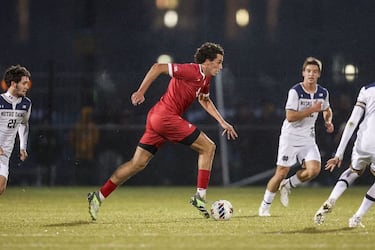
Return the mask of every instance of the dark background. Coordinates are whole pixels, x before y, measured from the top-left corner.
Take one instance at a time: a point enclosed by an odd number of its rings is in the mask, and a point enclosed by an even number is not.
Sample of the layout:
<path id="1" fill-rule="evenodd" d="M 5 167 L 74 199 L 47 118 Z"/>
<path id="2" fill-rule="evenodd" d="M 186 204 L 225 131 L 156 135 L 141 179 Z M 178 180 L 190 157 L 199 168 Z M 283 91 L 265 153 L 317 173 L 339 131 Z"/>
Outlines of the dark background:
<path id="1" fill-rule="evenodd" d="M 206 41 L 211 41 L 221 44 L 225 50 L 223 77 L 225 109 L 222 114 L 238 129 L 240 139 L 228 144 L 230 172 L 230 181 L 234 183 L 274 168 L 276 157 L 279 132 L 284 115 L 284 107 L 288 89 L 302 79 L 301 66 L 306 57 L 315 56 L 323 61 L 323 70 L 320 84 L 329 89 L 334 116 L 335 133 L 331 135 L 325 133 L 320 118 L 317 125 L 317 140 L 321 151 L 323 163 L 333 154 L 340 138 L 342 126 L 350 114 L 360 87 L 373 81 L 375 28 L 375 2 L 371 0 L 356 1 L 352 0 L 305 0 L 180 0 L 175 10 L 179 13 L 179 23 L 173 30 L 163 26 L 163 15 L 169 9 L 157 9 L 156 4 L 161 0 L 64 0 L 58 1 L 36 0 L 0 1 L 0 69 L 2 73 L 9 65 L 22 64 L 32 72 L 32 87 L 28 95 L 33 101 L 28 152 L 31 157 L 22 164 L 18 158 L 18 144 L 11 159 L 9 185 L 98 185 L 105 181 L 118 165 L 131 157 L 143 129 L 147 110 L 155 103 L 166 88 L 169 78 L 163 75 L 157 79 L 146 94 L 146 102 L 137 108 L 130 104 L 130 96 L 137 88 L 149 68 L 161 53 L 171 54 L 175 62 L 192 62 L 196 48 Z M 180 145 L 167 144 L 156 156 L 145 170 L 130 180 L 128 185 L 195 185 L 197 156 L 191 150 Z M 187 118 L 208 134 L 218 145 L 211 181 L 212 185 L 223 185 L 222 178 L 219 136 L 220 132 L 216 122 L 194 104 L 186 114 Z M 99 132 L 89 150 L 93 152 L 93 157 L 77 157 L 75 146 L 78 142 L 71 135 L 83 107 L 88 107 L 93 111 L 88 115 Z M 250 24 L 242 28 L 235 24 L 234 11 L 242 7 L 250 11 Z M 336 170 L 332 175 L 323 171 L 312 185 L 332 185 L 342 170 Z M 346 64 L 353 64 L 358 68 L 358 72 L 351 81 L 346 80 L 342 70 Z M 269 177 L 265 177 L 243 185 L 264 185 Z M 372 183 L 372 177 L 367 173 L 357 183 L 364 184 Z M 94 136 L 91 129 L 77 131 L 81 135 Z M 347 168 L 351 148 L 349 144 L 343 168 Z M 210 95 L 216 101 L 215 81 Z"/>

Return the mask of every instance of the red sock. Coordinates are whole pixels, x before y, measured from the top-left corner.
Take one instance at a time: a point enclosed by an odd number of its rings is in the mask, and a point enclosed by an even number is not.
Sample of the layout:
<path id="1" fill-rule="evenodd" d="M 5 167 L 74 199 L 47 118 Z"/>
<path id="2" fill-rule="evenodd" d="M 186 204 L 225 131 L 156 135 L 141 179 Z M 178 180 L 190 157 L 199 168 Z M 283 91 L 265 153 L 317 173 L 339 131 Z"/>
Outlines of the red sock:
<path id="1" fill-rule="evenodd" d="M 100 191 L 105 198 L 111 194 L 117 187 L 117 185 L 113 183 L 109 178 L 106 183 L 101 187 Z"/>
<path id="2" fill-rule="evenodd" d="M 197 184 L 197 188 L 207 189 L 209 183 L 210 177 L 210 170 L 206 170 L 200 169 L 198 171 Z"/>

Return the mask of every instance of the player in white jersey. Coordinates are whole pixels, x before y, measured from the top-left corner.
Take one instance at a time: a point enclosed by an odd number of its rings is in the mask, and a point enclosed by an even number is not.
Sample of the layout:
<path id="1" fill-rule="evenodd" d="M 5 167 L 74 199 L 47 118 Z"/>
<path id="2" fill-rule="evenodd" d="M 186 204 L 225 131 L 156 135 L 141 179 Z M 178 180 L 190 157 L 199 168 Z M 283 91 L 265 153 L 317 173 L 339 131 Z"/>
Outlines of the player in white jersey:
<path id="1" fill-rule="evenodd" d="M 338 147 L 334 157 L 328 160 L 325 169 L 332 172 L 336 166 L 340 167 L 346 147 L 356 128 L 360 123 L 352 153 L 350 167 L 342 173 L 328 198 L 318 210 L 314 217 L 314 222 L 317 224 L 322 224 L 327 213 L 331 212 L 336 201 L 343 193 L 363 172 L 367 166 L 370 166 L 370 170 L 375 176 L 375 132 L 375 83 L 373 83 L 362 87 L 357 98 L 357 101 L 347 122 Z M 375 201 L 375 183 L 368 191 L 364 199 L 361 207 L 353 217 L 349 220 L 349 226 L 352 227 L 361 226 L 361 220 L 362 218 Z"/>
<path id="2" fill-rule="evenodd" d="M 24 67 L 17 65 L 16 66 L 12 66 L 7 69 L 4 74 L 4 80 L 8 88 L 7 92 L 0 95 L 0 195 L 3 194 L 6 188 L 9 172 L 9 159 L 13 150 L 17 133 L 18 132 L 20 143 L 20 158 L 23 162 L 28 156 L 26 151 L 28 135 L 29 131 L 28 126 L 28 122 L 31 111 L 31 100 L 25 96 L 29 88 L 29 84 L 31 75 L 29 71 Z"/>
<path id="3" fill-rule="evenodd" d="M 314 178 L 320 173 L 321 165 L 321 156 L 315 140 L 315 125 L 319 112 L 322 112 L 327 132 L 332 133 L 334 129 L 332 122 L 332 111 L 330 107 L 328 91 L 317 83 L 321 74 L 322 64 L 318 59 L 309 56 L 304 63 L 302 69 L 303 82 L 296 84 L 289 90 L 288 97 L 285 108 L 286 110 L 286 118 L 283 123 L 279 140 L 279 144 L 276 170 L 274 175 L 269 181 L 266 188 L 263 200 L 259 208 L 259 216 L 270 216 L 270 208 L 273 200 L 278 190 L 280 190 L 281 202 L 285 207 L 288 206 L 290 189 L 298 186 L 302 183 L 309 181 Z M 285 180 L 290 169 L 298 161 L 303 167 L 296 174 Z"/>

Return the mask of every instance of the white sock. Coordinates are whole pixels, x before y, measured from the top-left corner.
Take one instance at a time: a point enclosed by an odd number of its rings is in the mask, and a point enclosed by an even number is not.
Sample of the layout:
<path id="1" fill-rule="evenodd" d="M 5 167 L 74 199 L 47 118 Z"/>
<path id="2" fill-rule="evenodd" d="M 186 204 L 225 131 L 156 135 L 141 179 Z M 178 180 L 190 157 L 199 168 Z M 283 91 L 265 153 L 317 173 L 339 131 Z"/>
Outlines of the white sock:
<path id="1" fill-rule="evenodd" d="M 197 192 L 202 199 L 205 200 L 206 200 L 206 189 L 201 188 L 197 188 Z"/>
<path id="2" fill-rule="evenodd" d="M 106 199 L 100 191 L 99 192 L 99 198 L 101 202 L 102 202 Z"/>
<path id="3" fill-rule="evenodd" d="M 328 199 L 336 201 L 344 192 L 359 176 L 357 173 L 351 171 L 349 167 L 348 169 L 343 172 L 339 178 L 330 195 Z"/>
<path id="4" fill-rule="evenodd" d="M 271 192 L 266 189 L 266 191 L 265 191 L 263 200 L 261 204 L 262 207 L 266 207 L 271 205 L 272 201 L 273 201 L 276 194 Z"/>
<path id="5" fill-rule="evenodd" d="M 287 182 L 285 186 L 288 190 L 289 189 L 297 187 L 302 183 L 298 178 L 296 174 L 287 179 Z"/>
<path id="6" fill-rule="evenodd" d="M 361 218 L 365 215 L 375 202 L 375 184 L 373 184 L 368 191 L 365 196 L 363 200 L 361 205 L 355 214 L 357 216 L 361 217 Z"/>

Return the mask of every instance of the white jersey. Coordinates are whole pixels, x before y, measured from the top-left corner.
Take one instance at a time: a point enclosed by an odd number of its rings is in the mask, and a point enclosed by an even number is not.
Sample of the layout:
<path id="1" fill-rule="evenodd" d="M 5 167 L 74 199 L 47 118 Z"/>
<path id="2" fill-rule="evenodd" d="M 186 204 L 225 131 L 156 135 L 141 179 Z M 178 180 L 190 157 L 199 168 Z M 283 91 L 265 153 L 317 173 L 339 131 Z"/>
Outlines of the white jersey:
<path id="1" fill-rule="evenodd" d="M 312 145 L 316 144 L 315 139 L 315 125 L 319 112 L 314 112 L 309 116 L 302 119 L 294 122 L 289 122 L 286 118 L 284 121 L 281 130 L 280 141 L 291 143 L 291 145 L 297 146 Z M 318 101 L 323 102 L 322 107 L 324 111 L 330 107 L 329 98 L 329 94 L 327 90 L 318 84 L 315 93 L 310 94 L 303 88 L 302 83 L 298 83 L 289 90 L 288 97 L 285 108 L 287 110 L 301 111 L 306 109 L 312 106 L 313 102 Z"/>
<path id="2" fill-rule="evenodd" d="M 18 98 L 13 96 L 8 92 L 0 95 L 0 147 L 3 149 L 5 156 L 9 158 L 14 146 L 15 138 L 19 131 L 20 149 L 26 149 L 27 144 L 28 130 L 28 121 L 30 116 L 31 110 L 31 102 L 29 98 L 25 97 L 20 97 Z"/>
<path id="3" fill-rule="evenodd" d="M 335 156 L 342 160 L 344 156 L 345 149 L 356 128 L 360 123 L 357 133 L 357 135 L 352 152 L 351 161 L 352 168 L 359 171 L 365 168 L 371 163 L 371 169 L 375 170 L 375 146 L 374 142 L 375 138 L 374 132 L 375 128 L 375 83 L 372 83 L 361 88 L 361 89 L 358 95 L 356 104 L 353 109 L 350 117 L 346 124 L 338 147 Z"/>
<path id="4" fill-rule="evenodd" d="M 357 99 L 357 103 L 364 106 L 365 114 L 364 112 L 364 117 L 362 121 L 359 126 L 357 133 L 357 138 L 355 142 L 355 147 L 359 150 L 369 153 L 371 153 L 374 157 L 375 153 L 375 142 L 374 144 L 375 138 L 375 83 L 362 87 L 360 91 Z"/>

